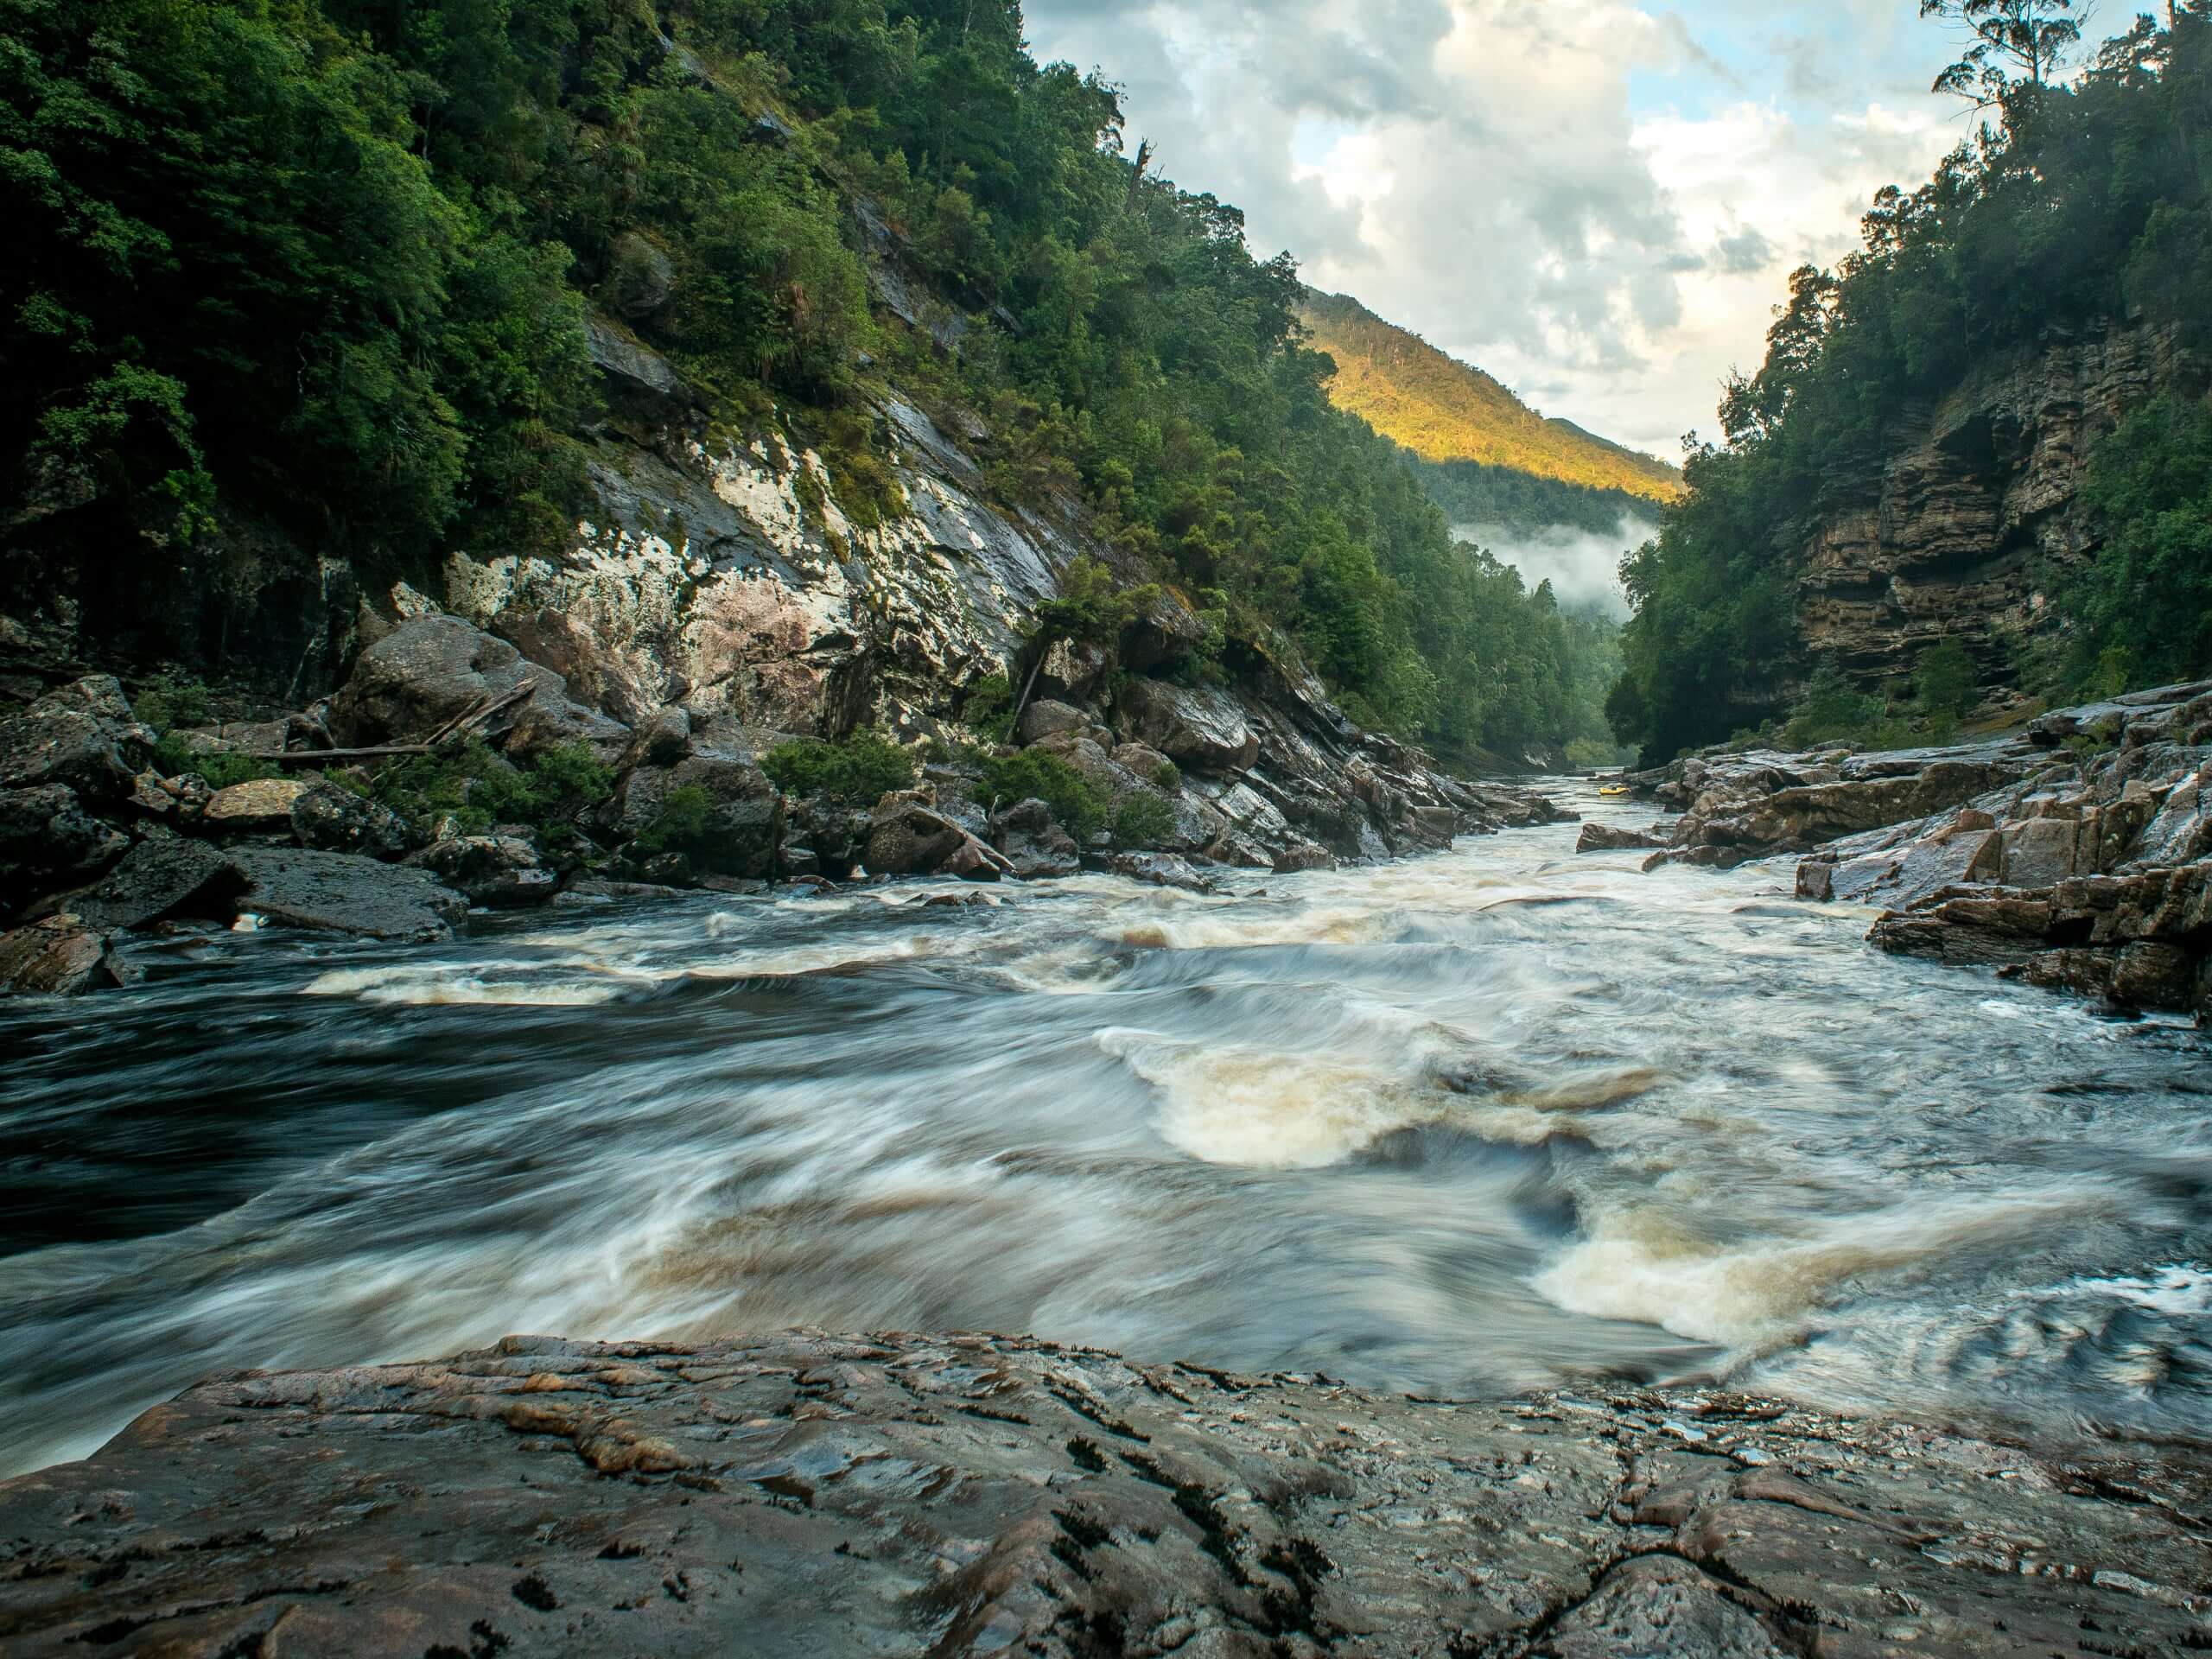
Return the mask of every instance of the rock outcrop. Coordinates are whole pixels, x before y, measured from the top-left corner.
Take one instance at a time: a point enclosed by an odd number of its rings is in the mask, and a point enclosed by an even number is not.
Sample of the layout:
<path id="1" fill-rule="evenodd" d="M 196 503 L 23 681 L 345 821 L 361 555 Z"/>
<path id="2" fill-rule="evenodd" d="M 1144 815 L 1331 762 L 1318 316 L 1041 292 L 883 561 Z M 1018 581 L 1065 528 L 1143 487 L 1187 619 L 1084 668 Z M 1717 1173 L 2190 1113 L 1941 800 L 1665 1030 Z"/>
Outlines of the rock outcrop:
<path id="1" fill-rule="evenodd" d="M 1144 1365 L 1028 1339 L 798 1335 L 693 1347 L 521 1339 L 437 1363 L 217 1378 L 145 1414 L 95 1457 L 0 1484 L 0 1647 L 21 1659 L 76 1654 L 664 1655 L 881 1653 L 1185 1656 L 1650 1656 L 1654 1659 L 2183 1652 L 2203 1643 L 2212 1554 L 2201 1524 L 2212 1467 L 2182 1448 L 2065 1455 L 1893 1421 L 1848 1421 L 1744 1395 L 1605 1390 L 1460 1406 L 1362 1393 L 1314 1376 L 1241 1376 L 1193 1365 Z"/>
<path id="2" fill-rule="evenodd" d="M 1648 797 L 1682 812 L 1649 868 L 1673 862 L 1730 865 L 1783 853 L 1812 853 L 1796 872 L 1800 898 L 1883 907 L 1870 938 L 1883 950 L 1955 963 L 1993 966 L 2034 983 L 2103 996 L 2123 1007 L 2212 1014 L 2212 682 L 2158 690 L 2041 716 L 2016 737 L 1961 748 L 1852 756 L 1754 753 L 1694 757 L 1634 779 Z"/>
<path id="3" fill-rule="evenodd" d="M 1968 647 L 1990 683 L 2011 680 L 2012 645 L 2043 620 L 2036 571 L 2075 564 L 2094 555 L 2095 531 L 2080 495 L 2091 449 L 2131 411 L 2163 390 L 2202 391 L 2206 366 L 2183 351 L 2175 330 L 2124 325 L 2052 337 L 2031 353 L 1984 365 L 1941 404 L 1923 413 L 1853 505 L 1827 514 L 1805 547 L 1800 574 L 1800 632 L 1812 657 L 1833 659 L 1871 685 L 1910 673 L 1922 652 L 1948 637 Z"/>

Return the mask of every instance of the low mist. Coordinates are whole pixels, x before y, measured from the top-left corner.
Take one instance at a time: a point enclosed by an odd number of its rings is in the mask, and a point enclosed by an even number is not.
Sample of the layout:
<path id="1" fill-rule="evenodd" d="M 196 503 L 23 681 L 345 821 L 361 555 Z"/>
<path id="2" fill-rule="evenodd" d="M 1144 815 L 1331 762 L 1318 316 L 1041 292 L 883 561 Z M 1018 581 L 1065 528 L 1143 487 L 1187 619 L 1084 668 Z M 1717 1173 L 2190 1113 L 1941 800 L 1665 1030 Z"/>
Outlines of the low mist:
<path id="1" fill-rule="evenodd" d="M 1658 534 L 1656 524 L 1624 513 L 1616 531 L 1595 532 L 1568 526 L 1550 526 L 1534 531 L 1500 524 L 1468 524 L 1453 526 L 1455 538 L 1484 548 L 1502 563 L 1519 569 L 1529 590 L 1549 579 L 1562 608 L 1601 607 L 1606 613 L 1624 620 L 1631 612 L 1618 582 L 1618 570 L 1624 555 Z"/>

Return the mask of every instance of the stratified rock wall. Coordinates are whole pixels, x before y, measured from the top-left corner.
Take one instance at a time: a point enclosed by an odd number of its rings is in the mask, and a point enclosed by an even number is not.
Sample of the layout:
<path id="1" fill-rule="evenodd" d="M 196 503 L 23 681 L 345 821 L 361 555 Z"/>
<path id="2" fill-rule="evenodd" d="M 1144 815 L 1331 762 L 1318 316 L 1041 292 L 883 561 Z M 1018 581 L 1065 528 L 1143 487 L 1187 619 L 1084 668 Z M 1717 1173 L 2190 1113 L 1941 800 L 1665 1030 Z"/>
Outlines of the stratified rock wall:
<path id="1" fill-rule="evenodd" d="M 2080 497 L 2091 451 L 2133 410 L 2164 389 L 2202 392 L 2206 365 L 2185 353 L 2171 327 L 2120 327 L 2052 340 L 2034 352 L 1984 367 L 1908 430 L 1862 501 L 1827 516 L 1804 548 L 1800 580 L 1800 620 L 1807 650 L 1872 683 L 1909 673 L 1923 651 L 1948 637 L 1968 646 L 1992 682 L 2012 675 L 2009 645 L 2044 621 L 2034 573 L 2044 561 L 2063 566 L 2094 556 L 2095 535 Z"/>
<path id="2" fill-rule="evenodd" d="M 807 1333 L 691 1348 L 518 1338 L 441 1363 L 216 1379 L 144 1415 L 96 1457 L 0 1484 L 0 1646 L 14 1659 L 79 1654 L 444 1656 L 1187 1655 L 1188 1659 L 1552 1655 L 1686 1659 L 2183 1652 L 2205 1641 L 2212 1549 L 2201 1526 L 2209 1471 L 2190 1453 L 2149 1447 L 2067 1457 L 1896 1422 L 1851 1422 L 1741 1395 L 1592 1391 L 1497 1405 L 1455 1405 L 1361 1393 L 1313 1376 L 1248 1377 L 991 1337 L 837 1338 Z"/>

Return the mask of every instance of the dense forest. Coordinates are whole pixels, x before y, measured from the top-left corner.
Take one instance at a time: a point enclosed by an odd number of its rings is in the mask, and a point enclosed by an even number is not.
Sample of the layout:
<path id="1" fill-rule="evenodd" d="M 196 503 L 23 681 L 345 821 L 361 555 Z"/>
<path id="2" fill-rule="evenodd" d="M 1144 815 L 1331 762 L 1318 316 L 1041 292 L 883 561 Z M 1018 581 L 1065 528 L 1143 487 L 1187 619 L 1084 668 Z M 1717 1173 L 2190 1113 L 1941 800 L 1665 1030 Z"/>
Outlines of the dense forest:
<path id="1" fill-rule="evenodd" d="M 1338 370 L 1329 386 L 1333 399 L 1433 466 L 1474 465 L 1483 472 L 1457 474 L 1462 483 L 1498 471 L 1601 494 L 1619 493 L 1653 501 L 1666 500 L 1680 492 L 1679 474 L 1664 462 L 1605 440 L 1567 421 L 1543 416 L 1491 376 L 1453 359 L 1418 335 L 1379 318 L 1354 299 L 1307 290 L 1300 314 L 1315 347 L 1329 354 Z"/>
<path id="2" fill-rule="evenodd" d="M 2069 78 L 2082 15 L 2066 0 L 2003 6 L 1929 0 L 1923 12 L 1978 28 L 1980 39 L 1937 85 L 1982 106 L 1980 130 L 1921 188 L 1884 190 L 1864 221 L 1864 246 L 1834 270 L 1801 270 L 1771 333 L 1764 366 L 1726 387 L 1719 442 L 1694 443 L 1685 468 L 1689 493 L 1664 514 L 1662 535 L 1626 561 L 1622 577 L 1637 612 L 1623 640 L 1628 670 L 1608 702 L 1616 730 L 1655 760 L 1783 715 L 1793 685 L 1832 713 L 1852 696 L 1829 665 L 1805 662 L 1793 619 L 1796 563 L 1809 524 L 1866 480 L 1910 410 L 1955 385 L 1970 365 L 2030 346 L 2048 331 L 2133 320 L 2178 327 L 2199 349 L 2212 320 L 2203 298 L 2212 280 L 2212 3 L 2182 0 L 2109 41 Z M 2087 493 L 2102 547 L 2094 561 L 2043 574 L 2056 626 L 2022 648 L 2021 678 L 2051 696 L 2157 683 L 2212 671 L 2212 414 L 2194 400 L 2164 397 L 2135 413 L 2092 454 Z M 1949 689 L 1957 667 L 1953 653 L 1919 677 Z M 1859 723 L 1878 717 L 1885 699 L 1860 693 Z M 1938 715 L 1928 686 L 1907 693 Z"/>
<path id="3" fill-rule="evenodd" d="M 1294 264 L 1251 257 L 1236 209 L 1174 187 L 1124 149 L 1116 91 L 1096 76 L 1033 60 L 1009 0 L 0 0 L 0 184 L 17 246 L 0 280 L 0 353 L 13 393 L 0 416 L 11 562 L 68 541 L 103 559 L 159 566 L 248 522 L 386 576 L 434 569 L 444 550 L 557 550 L 588 501 L 585 446 L 600 395 L 588 360 L 587 320 L 620 318 L 715 398 L 714 430 L 785 433 L 823 451 L 848 515 L 862 526 L 898 501 L 872 395 L 892 385 L 930 407 L 979 411 L 993 490 L 1049 512 L 1077 501 L 1126 572 L 1173 585 L 1218 623 L 1217 671 L 1232 674 L 1288 637 L 1362 718 L 1460 752 L 1601 742 L 1609 645 L 1496 563 L 1465 555 L 1397 446 L 1329 404 L 1330 360 L 1304 345 Z M 880 228 L 943 309 L 967 320 L 956 353 L 873 308 L 861 226 Z"/>

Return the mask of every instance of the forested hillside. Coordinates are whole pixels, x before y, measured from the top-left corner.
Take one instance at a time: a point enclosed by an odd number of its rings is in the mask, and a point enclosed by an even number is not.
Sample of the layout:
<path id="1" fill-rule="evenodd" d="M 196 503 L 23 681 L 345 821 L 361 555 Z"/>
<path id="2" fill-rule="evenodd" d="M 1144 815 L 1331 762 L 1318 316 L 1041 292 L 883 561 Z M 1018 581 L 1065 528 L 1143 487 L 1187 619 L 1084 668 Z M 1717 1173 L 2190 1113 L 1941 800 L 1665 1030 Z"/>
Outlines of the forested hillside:
<path id="1" fill-rule="evenodd" d="M 1355 300 L 1306 289 L 1300 312 L 1317 349 L 1329 353 L 1338 368 L 1328 389 L 1338 405 L 1360 416 L 1433 467 L 1467 505 L 1478 505 L 1488 491 L 1505 511 L 1524 511 L 1533 499 L 1548 503 L 1544 511 L 1586 512 L 1576 492 L 1650 502 L 1669 499 L 1680 491 L 1680 476 L 1671 466 L 1594 435 L 1569 422 L 1538 415 L 1496 379 L 1448 356 L 1421 338 L 1375 315 Z M 1543 521 L 1574 524 L 1576 517 Z"/>
<path id="2" fill-rule="evenodd" d="M 1122 582 L 1172 584 L 1211 621 L 1211 672 L 1234 676 L 1289 641 L 1362 717 L 1463 752 L 1599 738 L 1602 666 L 1545 594 L 1458 549 L 1398 448 L 1328 404 L 1325 360 L 1301 340 L 1295 266 L 1250 257 L 1236 209 L 1163 181 L 1123 149 L 1115 91 L 1099 79 L 1031 60 L 1009 0 L 0 0 L 0 192 L 16 232 L 0 311 L 8 578 L 16 606 L 69 606 L 88 649 L 199 664 L 239 650 L 280 570 L 421 576 L 452 549 L 490 555 L 556 550 L 589 507 L 588 439 L 605 417 L 588 328 L 650 345 L 709 399 L 701 430 L 818 448 L 854 522 L 894 505 L 874 395 L 892 385 L 970 432 L 1007 505 L 1081 518 Z M 863 226 L 940 323 L 914 327 L 874 302 Z"/>
<path id="3" fill-rule="evenodd" d="M 1977 681 L 2015 680 L 2031 692 L 2112 691 L 2212 672 L 2212 414 L 2203 403 L 2202 356 L 2212 327 L 2212 5 L 2188 0 L 2137 22 L 2068 79 L 2078 13 L 2050 0 L 2016 10 L 2034 29 L 1993 32 L 1939 84 L 1985 105 L 1980 130 L 1917 190 L 1885 189 L 1865 219 L 1865 246 L 1835 270 L 1797 272 L 1759 372 L 1731 384 L 1719 410 L 1721 436 L 1688 458 L 1688 494 L 1666 512 L 1662 535 L 1627 562 L 1623 577 L 1638 612 L 1624 640 L 1629 670 L 1609 702 L 1617 731 L 1658 759 L 1786 715 L 1804 696 L 1805 734 L 1929 730 L 1975 700 Z M 2018 616 L 1978 641 L 1978 661 L 1955 639 L 1931 639 L 1920 669 L 1872 685 L 1858 665 L 1817 661 L 1807 645 L 1799 586 L 1816 531 L 1883 499 L 1885 466 L 1915 443 L 1914 465 L 1957 484 L 1949 499 L 1907 477 L 1897 493 L 1955 543 L 1937 556 L 1964 567 L 2016 546 L 2029 562 Z M 1946 412 L 1942 401 L 1976 375 L 2032 382 L 2045 361 L 2094 349 L 2131 367 L 2098 380 L 2094 407 L 2062 385 L 2052 397 L 2073 424 L 2041 442 L 2009 393 Z M 2051 482 L 2017 508 L 1984 494 L 2009 445 L 2024 447 Z M 2033 522 L 2079 505 L 2081 533 L 2032 537 Z M 1869 611 L 1882 594 L 1844 593 L 1834 608 Z M 1854 582 L 1884 582 L 1880 560 Z M 1973 572 L 1995 592 L 2002 571 Z"/>

